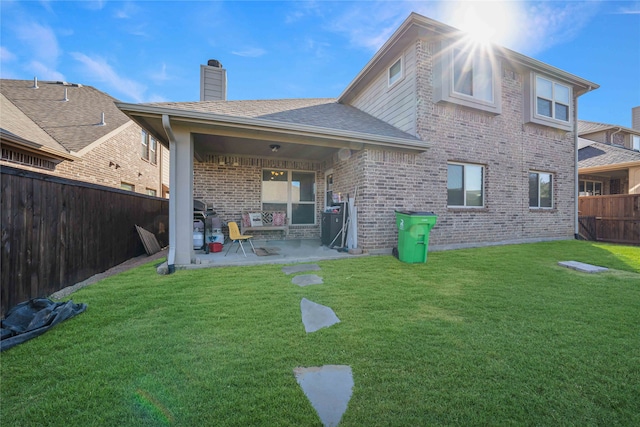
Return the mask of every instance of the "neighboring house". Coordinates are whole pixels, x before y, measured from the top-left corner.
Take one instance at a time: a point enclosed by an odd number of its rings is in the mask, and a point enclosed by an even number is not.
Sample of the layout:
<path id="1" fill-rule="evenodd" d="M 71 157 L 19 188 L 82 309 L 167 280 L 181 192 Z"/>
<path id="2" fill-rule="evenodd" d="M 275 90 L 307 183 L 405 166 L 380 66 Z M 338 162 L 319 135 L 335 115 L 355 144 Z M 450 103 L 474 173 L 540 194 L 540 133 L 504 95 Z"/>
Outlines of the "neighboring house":
<path id="1" fill-rule="evenodd" d="M 640 110 L 640 107 L 635 107 L 633 117 L 633 129 L 615 125 L 583 121 L 578 121 L 579 147 L 579 194 L 583 196 L 619 194 L 640 194 L 640 117 L 636 119 L 635 109 Z"/>
<path id="2" fill-rule="evenodd" d="M 93 87 L 61 82 L 50 82 L 1 79 L 0 84 L 0 142 L 2 146 L 0 165 L 6 165 L 96 184 L 129 190 L 148 195 L 162 196 L 168 192 L 168 149 L 161 147 L 156 140 L 119 110 L 114 103 L 115 99 Z"/>
<path id="3" fill-rule="evenodd" d="M 154 136 L 170 145 L 172 191 L 170 202 L 170 236 L 169 265 L 179 266 L 195 262 L 192 238 L 192 197 L 211 203 L 225 221 L 240 221 L 242 210 L 285 210 L 289 221 L 289 238 L 321 237 L 321 215 L 335 194 L 354 197 L 358 212 L 358 246 L 370 252 L 388 253 L 398 242 L 394 210 L 434 211 L 439 220 L 431 232 L 430 245 L 441 248 L 573 238 L 577 230 L 577 136 L 575 132 L 577 98 L 599 85 L 499 46 L 488 49 L 465 42 L 465 35 L 452 27 L 412 13 L 336 99 L 308 99 L 244 101 L 226 101 L 226 72 L 216 60 L 201 68 L 201 102 L 141 104 L 118 103 L 119 108 Z"/>

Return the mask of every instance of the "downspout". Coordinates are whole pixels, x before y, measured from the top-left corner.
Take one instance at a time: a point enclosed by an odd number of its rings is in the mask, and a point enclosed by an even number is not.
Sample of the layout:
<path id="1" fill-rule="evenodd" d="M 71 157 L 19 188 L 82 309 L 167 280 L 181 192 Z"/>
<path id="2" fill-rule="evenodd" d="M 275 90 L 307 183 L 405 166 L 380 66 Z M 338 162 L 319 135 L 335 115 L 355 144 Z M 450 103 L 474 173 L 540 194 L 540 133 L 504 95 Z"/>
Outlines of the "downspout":
<path id="1" fill-rule="evenodd" d="M 618 127 L 618 130 L 612 133 L 610 137 L 610 144 L 613 145 L 614 143 L 613 139 L 614 135 L 620 132 L 621 132 L 622 128 L 620 127 Z"/>
<path id="2" fill-rule="evenodd" d="M 177 168 L 176 164 L 177 160 L 176 151 L 176 141 L 175 136 L 171 127 L 169 116 L 163 113 L 162 118 L 162 124 L 169 141 L 170 155 L 169 163 L 170 173 L 170 179 L 169 186 L 170 190 L 169 197 L 169 247 L 167 259 L 168 270 L 169 274 L 173 273 L 175 270 L 176 231 L 175 224 L 172 224 L 172 220 L 175 221 L 176 203 L 175 189 L 177 188 L 176 179 L 176 174 Z"/>
<path id="3" fill-rule="evenodd" d="M 578 140 L 578 95 L 575 99 L 574 118 L 573 130 L 574 136 L 574 201 L 575 199 L 574 208 L 574 239 L 579 240 L 579 183 L 578 160 L 578 153 L 579 149 Z M 589 90 L 591 89 L 589 86 Z"/>

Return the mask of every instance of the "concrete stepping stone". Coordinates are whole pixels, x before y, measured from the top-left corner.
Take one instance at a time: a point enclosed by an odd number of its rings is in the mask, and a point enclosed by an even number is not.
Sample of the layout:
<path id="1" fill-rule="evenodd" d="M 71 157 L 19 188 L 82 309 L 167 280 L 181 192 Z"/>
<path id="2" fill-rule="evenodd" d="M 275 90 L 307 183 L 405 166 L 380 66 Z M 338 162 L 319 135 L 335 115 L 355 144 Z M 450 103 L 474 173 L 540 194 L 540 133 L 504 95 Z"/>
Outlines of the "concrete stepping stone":
<path id="1" fill-rule="evenodd" d="M 582 272 L 589 273 L 598 273 L 610 270 L 608 268 L 596 266 L 580 262 L 574 261 L 563 261 L 558 263 L 559 265 Z"/>
<path id="2" fill-rule="evenodd" d="M 311 301 L 303 297 L 300 304 L 303 324 L 304 324 L 306 333 L 311 333 L 323 328 L 329 327 L 340 322 L 339 318 L 331 308 Z"/>
<path id="3" fill-rule="evenodd" d="M 317 271 L 322 269 L 317 265 L 315 264 L 298 264 L 300 265 L 286 266 L 282 267 L 282 271 L 286 274 L 289 275 L 295 273 L 303 272 L 308 271 Z"/>
<path id="4" fill-rule="evenodd" d="M 318 414 L 322 423 L 326 427 L 334 427 L 338 425 L 342 416 L 346 410 L 350 399 L 352 395 L 353 381 L 351 367 L 346 365 L 325 365 L 321 367 L 299 367 L 294 369 L 294 374 L 298 383 Z"/>
<path id="5" fill-rule="evenodd" d="M 322 284 L 324 283 L 322 278 L 314 274 L 309 274 L 307 275 L 300 275 L 293 277 L 292 282 L 293 283 L 301 287 L 318 284 Z"/>

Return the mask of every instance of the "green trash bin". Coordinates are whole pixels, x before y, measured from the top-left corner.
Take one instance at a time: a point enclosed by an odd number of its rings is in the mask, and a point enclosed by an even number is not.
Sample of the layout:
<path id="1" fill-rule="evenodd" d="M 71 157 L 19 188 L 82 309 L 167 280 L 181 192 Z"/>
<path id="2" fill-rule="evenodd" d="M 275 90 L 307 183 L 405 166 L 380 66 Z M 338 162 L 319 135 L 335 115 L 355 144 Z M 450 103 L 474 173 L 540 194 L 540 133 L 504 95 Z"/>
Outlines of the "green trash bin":
<path id="1" fill-rule="evenodd" d="M 398 232 L 398 257 L 400 261 L 411 263 L 426 263 L 427 257 L 430 231 L 436 223 L 437 217 L 433 212 L 399 211 L 395 210 Z"/>

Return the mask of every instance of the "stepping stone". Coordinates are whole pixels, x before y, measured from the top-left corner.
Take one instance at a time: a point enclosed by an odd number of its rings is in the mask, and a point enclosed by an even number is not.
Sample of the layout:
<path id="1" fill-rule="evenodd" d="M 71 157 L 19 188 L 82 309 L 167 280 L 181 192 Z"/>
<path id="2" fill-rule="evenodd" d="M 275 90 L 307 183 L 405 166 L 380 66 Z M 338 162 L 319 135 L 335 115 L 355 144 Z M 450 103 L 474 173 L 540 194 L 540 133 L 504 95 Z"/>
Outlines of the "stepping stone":
<path id="1" fill-rule="evenodd" d="M 329 307 L 313 302 L 303 297 L 300 304 L 302 317 L 302 321 L 305 327 L 306 333 L 311 333 L 323 328 L 328 327 L 340 322 L 334 311 Z"/>
<path id="2" fill-rule="evenodd" d="M 321 367 L 299 367 L 294 369 L 294 374 L 298 383 L 318 414 L 322 423 L 326 427 L 333 427 L 338 425 L 342 416 L 346 410 L 352 394 L 353 383 L 352 372 L 350 366 L 342 365 L 326 365 Z"/>
<path id="3" fill-rule="evenodd" d="M 610 270 L 608 268 L 596 266 L 580 262 L 574 261 L 564 261 L 558 263 L 559 265 L 582 272 L 589 273 L 598 273 Z"/>
<path id="4" fill-rule="evenodd" d="M 317 265 L 315 264 L 298 264 L 300 265 L 286 266 L 282 267 L 282 271 L 286 274 L 289 275 L 293 273 L 296 273 L 308 271 L 317 271 L 322 269 Z"/>
<path id="5" fill-rule="evenodd" d="M 318 276 L 313 274 L 307 275 L 300 275 L 293 277 L 292 282 L 293 283 L 301 287 L 317 284 L 323 284 L 322 278 Z"/>

